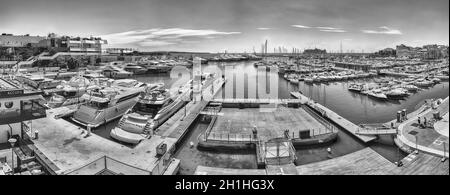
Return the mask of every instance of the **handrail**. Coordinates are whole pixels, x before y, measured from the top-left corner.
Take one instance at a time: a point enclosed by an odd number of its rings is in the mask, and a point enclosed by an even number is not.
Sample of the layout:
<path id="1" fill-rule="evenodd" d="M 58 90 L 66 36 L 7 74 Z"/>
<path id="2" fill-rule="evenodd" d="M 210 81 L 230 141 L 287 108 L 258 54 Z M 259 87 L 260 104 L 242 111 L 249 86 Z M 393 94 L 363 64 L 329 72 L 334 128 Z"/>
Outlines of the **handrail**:
<path id="1" fill-rule="evenodd" d="M 75 169 L 70 171 L 70 172 L 65 173 L 65 175 L 69 175 L 73 173 L 77 172 L 84 169 L 85 168 L 102 160 L 103 158 L 105 161 L 104 168 L 101 170 L 108 169 L 108 167 L 106 161 L 106 160 L 110 160 L 130 168 L 141 171 L 146 173 L 151 174 L 151 172 L 147 170 L 145 170 L 141 168 L 136 167 L 123 162 L 117 160 L 112 158 L 105 155 L 106 156 L 99 157 L 101 158 L 96 159 L 89 163 Z"/>

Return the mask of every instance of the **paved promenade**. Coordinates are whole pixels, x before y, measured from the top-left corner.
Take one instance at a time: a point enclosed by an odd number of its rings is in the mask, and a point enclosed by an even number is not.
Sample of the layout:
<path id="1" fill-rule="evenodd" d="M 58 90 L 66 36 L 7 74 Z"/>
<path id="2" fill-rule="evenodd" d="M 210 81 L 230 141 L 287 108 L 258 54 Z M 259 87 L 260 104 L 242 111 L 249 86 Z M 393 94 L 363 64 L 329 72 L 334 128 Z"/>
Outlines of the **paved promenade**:
<path id="1" fill-rule="evenodd" d="M 420 151 L 439 156 L 443 156 L 445 151 L 445 156 L 448 158 L 449 137 L 440 133 L 432 127 L 420 128 L 418 122 L 418 117 L 420 117 L 422 124 L 425 117 L 429 122 L 433 117 L 433 113 L 438 112 L 442 115 L 443 114 L 447 114 L 449 110 L 449 98 L 447 97 L 441 104 L 438 108 L 434 109 L 429 109 L 416 115 L 416 116 L 409 117 L 409 119 L 398 126 L 399 134 L 397 140 L 401 144 L 408 147 L 414 151 L 416 148 L 416 142 L 417 144 L 417 148 Z M 439 131 L 445 131 L 444 129 Z"/>
<path id="2" fill-rule="evenodd" d="M 160 159 L 155 157 L 156 153 L 156 146 L 163 142 L 167 144 L 167 148 L 171 148 L 174 144 L 176 140 L 172 138 L 162 138 L 159 136 L 153 136 L 152 138 L 144 140 L 134 148 L 128 147 L 113 141 L 101 137 L 93 133 L 88 137 L 85 130 L 63 119 L 55 119 L 54 116 L 58 113 L 51 110 L 47 110 L 47 117 L 33 121 L 33 129 L 39 130 L 39 138 L 33 141 L 35 146 L 55 165 L 60 169 L 56 171 L 59 174 L 64 174 L 90 163 L 103 156 L 108 156 L 119 161 L 149 172 L 153 171 Z M 94 174 L 94 172 L 85 174 Z"/>

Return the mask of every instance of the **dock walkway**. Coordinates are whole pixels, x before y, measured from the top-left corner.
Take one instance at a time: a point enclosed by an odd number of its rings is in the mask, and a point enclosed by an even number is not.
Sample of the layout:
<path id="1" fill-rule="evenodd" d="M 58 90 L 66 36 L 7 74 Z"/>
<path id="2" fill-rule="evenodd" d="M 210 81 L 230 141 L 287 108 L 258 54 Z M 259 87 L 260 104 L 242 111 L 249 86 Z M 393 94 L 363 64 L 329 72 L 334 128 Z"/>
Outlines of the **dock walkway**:
<path id="1" fill-rule="evenodd" d="M 401 167 L 397 168 L 396 173 L 400 175 L 449 175 L 449 164 L 448 160 L 441 162 L 442 158 L 428 154 L 422 153 L 417 154 L 412 153 L 403 159 L 402 161 L 404 165 Z"/>
<path id="2" fill-rule="evenodd" d="M 362 141 L 366 143 L 372 141 L 376 139 L 376 137 L 372 135 L 361 135 L 357 133 L 360 129 L 361 128 L 357 125 L 339 115 L 333 111 L 318 103 L 313 102 L 312 100 L 302 94 L 298 92 L 291 92 L 291 95 L 299 99 L 307 105 L 309 106 L 320 113 L 325 117 L 332 121 L 344 129 L 348 132 L 352 134 L 357 138 Z"/>
<path id="3" fill-rule="evenodd" d="M 387 129 L 383 130 L 371 129 L 361 129 L 357 131 L 356 130 L 356 134 L 361 135 L 396 135 L 397 133 L 397 129 Z"/>
<path id="4" fill-rule="evenodd" d="M 188 129 L 204 108 L 208 105 L 209 101 L 201 100 L 200 95 L 196 95 L 194 100 L 189 102 L 185 107 L 181 109 L 173 116 L 169 119 L 156 130 L 156 134 L 165 137 L 169 137 L 177 139 L 177 143 L 179 142 L 181 137 L 185 135 Z M 203 95 L 204 99 L 208 100 L 212 98 L 221 88 L 221 87 L 226 81 L 222 79 L 215 79 L 213 82 L 215 87 L 213 93 L 211 90 L 212 85 L 208 85 L 203 91 Z"/>
<path id="5" fill-rule="evenodd" d="M 297 99 L 214 99 L 213 102 L 216 102 L 224 104 L 237 104 L 241 103 L 242 104 L 282 104 L 297 103 L 301 103 L 301 101 Z"/>

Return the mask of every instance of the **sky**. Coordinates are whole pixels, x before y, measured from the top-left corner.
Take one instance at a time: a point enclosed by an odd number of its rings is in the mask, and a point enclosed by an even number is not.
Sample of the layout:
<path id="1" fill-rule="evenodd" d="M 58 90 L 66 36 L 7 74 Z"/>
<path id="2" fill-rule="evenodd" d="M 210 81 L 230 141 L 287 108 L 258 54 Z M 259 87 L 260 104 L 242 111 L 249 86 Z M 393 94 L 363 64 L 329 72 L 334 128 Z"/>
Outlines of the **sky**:
<path id="1" fill-rule="evenodd" d="M 449 44 L 449 0 L 443 0 L 243 0 L 83 0 L 71 1 L 49 0 L 0 0 L 0 33 L 25 34 L 46 36 L 50 31 L 59 35 L 80 36 L 100 36 L 108 41 L 107 47 L 119 47 L 136 48 L 142 51 L 160 51 L 164 50 L 177 51 L 218 52 L 260 52 L 262 43 L 268 39 L 268 51 L 272 52 L 274 47 L 284 46 L 291 52 L 293 47 L 303 50 L 310 48 L 320 48 L 329 51 L 339 51 L 341 43 L 344 51 L 371 52 L 401 44 L 420 46 L 427 44 Z"/>

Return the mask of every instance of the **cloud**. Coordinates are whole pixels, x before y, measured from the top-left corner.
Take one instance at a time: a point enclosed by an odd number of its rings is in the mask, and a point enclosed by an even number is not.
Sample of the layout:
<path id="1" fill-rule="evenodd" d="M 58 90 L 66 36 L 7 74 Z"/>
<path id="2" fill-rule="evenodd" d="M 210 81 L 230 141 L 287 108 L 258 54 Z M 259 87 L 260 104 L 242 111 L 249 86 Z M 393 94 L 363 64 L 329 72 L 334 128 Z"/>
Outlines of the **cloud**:
<path id="1" fill-rule="evenodd" d="M 383 26 L 378 28 L 382 30 L 362 30 L 363 33 L 370 34 L 379 34 L 396 35 L 402 35 L 402 32 L 400 30 L 392 29 L 386 26 Z"/>
<path id="2" fill-rule="evenodd" d="M 327 27 L 314 27 L 316 28 L 324 30 L 338 30 L 341 28 Z"/>
<path id="3" fill-rule="evenodd" d="M 319 30 L 322 32 L 326 32 L 339 33 L 343 33 L 348 32 L 346 30 L 338 29 L 331 29 L 329 30 Z"/>
<path id="4" fill-rule="evenodd" d="M 224 32 L 213 30 L 196 30 L 192 29 L 172 28 L 165 29 L 157 28 L 152 29 L 139 30 L 117 33 L 102 35 L 99 36 L 107 40 L 112 45 L 131 45 L 129 44 L 135 45 L 151 47 L 152 46 L 161 46 L 177 44 L 182 43 L 191 43 L 195 41 L 195 40 L 216 38 L 222 36 L 240 34 L 240 32 Z"/>
<path id="5" fill-rule="evenodd" d="M 301 25 L 291 25 L 292 27 L 301 28 L 308 29 L 312 27 Z"/>
<path id="6" fill-rule="evenodd" d="M 339 33 L 343 33 L 348 31 L 345 30 L 340 28 L 330 27 L 325 26 L 313 27 L 301 25 L 291 25 L 291 26 L 299 28 L 303 28 L 308 29 L 312 28 L 317 29 L 322 32 L 326 32 Z"/>
<path id="7" fill-rule="evenodd" d="M 270 30 L 272 28 L 259 27 L 261 28 L 256 28 L 259 30 Z"/>

